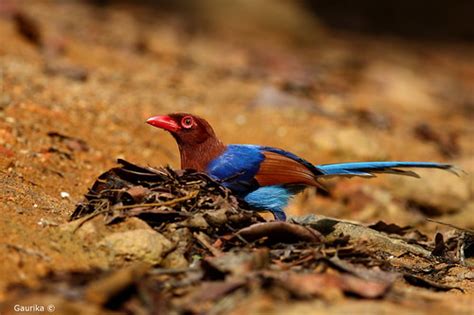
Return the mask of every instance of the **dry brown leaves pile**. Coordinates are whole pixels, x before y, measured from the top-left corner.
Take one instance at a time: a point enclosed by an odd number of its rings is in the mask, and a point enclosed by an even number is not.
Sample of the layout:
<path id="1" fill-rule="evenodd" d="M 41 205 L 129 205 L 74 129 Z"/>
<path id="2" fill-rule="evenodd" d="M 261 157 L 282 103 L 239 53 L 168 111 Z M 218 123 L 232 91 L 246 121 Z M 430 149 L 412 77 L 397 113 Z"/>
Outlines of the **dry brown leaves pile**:
<path id="1" fill-rule="evenodd" d="M 140 167 L 123 160 L 118 160 L 122 167 L 114 168 L 100 176 L 86 195 L 84 202 L 79 204 L 71 216 L 71 221 L 88 215 L 87 219 L 100 214 L 105 214 L 107 218 L 107 223 L 128 217 L 135 216 L 143 219 L 153 227 L 158 227 L 160 224 L 193 219 L 195 222 L 197 217 L 206 219 L 211 225 L 217 223 L 212 221 L 220 221 L 219 216 L 224 209 L 227 216 L 238 216 L 226 223 L 238 223 L 248 224 L 262 219 L 252 211 L 242 211 L 239 207 L 239 201 L 225 188 L 202 173 L 187 171 L 175 171 L 170 168 L 155 169 L 150 167 Z"/>

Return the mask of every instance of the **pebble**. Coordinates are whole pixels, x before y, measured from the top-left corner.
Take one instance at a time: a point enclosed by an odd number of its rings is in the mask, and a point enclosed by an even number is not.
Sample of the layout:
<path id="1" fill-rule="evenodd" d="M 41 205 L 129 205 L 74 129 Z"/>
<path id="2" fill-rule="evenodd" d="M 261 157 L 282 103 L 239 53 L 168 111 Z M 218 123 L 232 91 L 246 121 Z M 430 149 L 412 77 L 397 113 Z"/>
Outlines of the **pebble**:
<path id="1" fill-rule="evenodd" d="M 135 230 L 114 233 L 105 237 L 99 244 L 99 247 L 104 247 L 108 249 L 112 255 L 113 260 L 129 260 L 146 262 L 155 265 L 160 264 L 164 258 L 170 251 L 174 247 L 173 243 L 161 234 L 151 229 L 137 229 Z"/>
<path id="2" fill-rule="evenodd" d="M 70 194 L 67 192 L 64 191 L 60 192 L 60 197 L 64 199 L 68 199 L 70 198 Z"/>

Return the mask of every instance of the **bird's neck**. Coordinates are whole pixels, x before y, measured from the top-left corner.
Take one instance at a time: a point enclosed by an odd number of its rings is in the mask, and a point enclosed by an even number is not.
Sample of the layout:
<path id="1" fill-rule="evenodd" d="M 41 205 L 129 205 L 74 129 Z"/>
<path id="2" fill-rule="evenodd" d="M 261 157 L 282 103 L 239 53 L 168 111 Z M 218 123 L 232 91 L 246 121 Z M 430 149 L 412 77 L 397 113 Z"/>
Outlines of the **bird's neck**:
<path id="1" fill-rule="evenodd" d="M 221 141 L 216 138 L 209 138 L 203 142 L 198 144 L 189 145 L 189 144 L 178 143 L 180 153 L 181 163 L 181 169 L 193 169 L 201 172 L 205 172 L 209 163 L 225 151 L 226 147 Z"/>

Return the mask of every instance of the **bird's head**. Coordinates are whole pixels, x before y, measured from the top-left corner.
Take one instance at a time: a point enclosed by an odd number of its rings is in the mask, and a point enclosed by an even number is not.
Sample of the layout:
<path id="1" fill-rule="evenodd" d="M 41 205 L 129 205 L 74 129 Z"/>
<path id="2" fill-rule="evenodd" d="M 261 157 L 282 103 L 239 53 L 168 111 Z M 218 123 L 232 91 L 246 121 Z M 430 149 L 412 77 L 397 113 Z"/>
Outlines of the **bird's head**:
<path id="1" fill-rule="evenodd" d="M 165 130 L 171 133 L 178 143 L 180 145 L 197 145 L 202 143 L 215 137 L 215 133 L 209 123 L 204 119 L 197 116 L 185 113 L 172 113 L 174 114 L 154 116 L 148 119 L 146 122 L 151 125 Z"/>
<path id="2" fill-rule="evenodd" d="M 200 171 L 205 171 L 209 162 L 225 150 L 225 145 L 218 139 L 209 123 L 204 119 L 197 116 L 185 113 L 172 113 L 174 114 L 156 116 L 152 117 L 147 120 L 148 124 L 165 130 L 171 133 L 176 140 L 179 148 L 181 159 L 181 167 L 184 169 L 192 169 Z"/>

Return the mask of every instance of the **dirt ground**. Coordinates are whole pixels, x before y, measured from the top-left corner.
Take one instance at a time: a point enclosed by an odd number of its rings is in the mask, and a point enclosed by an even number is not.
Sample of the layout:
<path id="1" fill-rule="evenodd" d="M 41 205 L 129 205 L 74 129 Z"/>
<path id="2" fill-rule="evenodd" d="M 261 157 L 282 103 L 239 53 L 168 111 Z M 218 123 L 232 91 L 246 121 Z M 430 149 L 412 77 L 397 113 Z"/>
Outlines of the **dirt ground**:
<path id="1" fill-rule="evenodd" d="M 258 32 L 251 32 L 256 17 L 249 16 L 240 24 L 229 18 L 229 27 L 220 11 L 202 28 L 182 17 L 145 8 L 114 5 L 103 7 L 75 1 L 0 2 L 0 182 L 0 301 L 8 298 L 8 285 L 17 282 L 33 285 L 50 270 L 85 270 L 108 266 L 106 254 L 91 249 L 75 238 L 65 234 L 61 228 L 96 177 L 116 164 L 119 157 L 142 165 L 179 167 L 179 157 L 173 138 L 143 122 L 152 115 L 180 111 L 196 113 L 209 120 L 222 140 L 228 143 L 258 143 L 284 148 L 318 164 L 360 160 L 404 160 L 449 162 L 466 172 L 459 177 L 437 170 L 420 171 L 421 179 L 385 176 L 375 179 L 335 179 L 327 183 L 329 195 L 319 195 L 311 189 L 297 197 L 287 210 L 290 215 L 314 213 L 367 223 L 379 221 L 414 226 L 427 234 L 452 228 L 425 220 L 429 218 L 467 229 L 474 229 L 474 141 L 474 46 L 464 43 L 419 42 L 383 37 L 374 37 L 335 32 L 309 22 L 303 12 L 294 10 L 287 14 L 293 26 L 272 31 L 272 20 L 265 22 Z M 473 275 L 459 284 L 466 291 L 432 292 L 428 289 L 412 288 L 418 298 L 398 305 L 392 301 L 343 299 L 328 303 L 319 300 L 279 303 L 262 296 L 251 296 L 231 313 L 357 313 L 412 314 L 439 313 L 474 314 Z"/>

